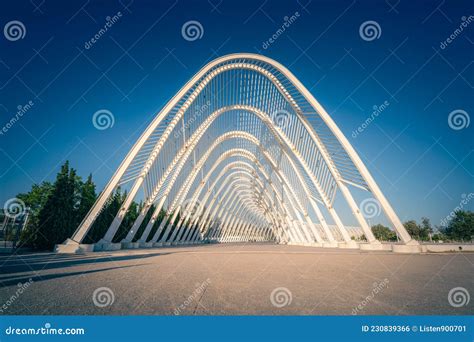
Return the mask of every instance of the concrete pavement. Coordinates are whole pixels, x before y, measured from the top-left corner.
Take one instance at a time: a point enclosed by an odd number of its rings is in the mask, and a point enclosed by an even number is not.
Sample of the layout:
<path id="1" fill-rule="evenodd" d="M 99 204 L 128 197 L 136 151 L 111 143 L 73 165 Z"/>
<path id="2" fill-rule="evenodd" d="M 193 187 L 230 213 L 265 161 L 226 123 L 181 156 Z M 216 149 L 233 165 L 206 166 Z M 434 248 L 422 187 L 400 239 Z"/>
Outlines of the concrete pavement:
<path id="1" fill-rule="evenodd" d="M 39 253 L 0 257 L 0 313 L 4 314 L 157 315 L 314 315 L 389 314 L 394 315 L 457 314 L 473 314 L 473 299 L 466 305 L 458 307 L 454 297 L 456 290 L 447 298 L 452 289 L 463 288 L 470 296 L 474 296 L 474 254 L 467 253 L 402 255 L 388 252 L 364 252 L 352 250 L 261 244 L 228 244 L 92 253 L 81 255 L 59 255 L 51 253 Z"/>

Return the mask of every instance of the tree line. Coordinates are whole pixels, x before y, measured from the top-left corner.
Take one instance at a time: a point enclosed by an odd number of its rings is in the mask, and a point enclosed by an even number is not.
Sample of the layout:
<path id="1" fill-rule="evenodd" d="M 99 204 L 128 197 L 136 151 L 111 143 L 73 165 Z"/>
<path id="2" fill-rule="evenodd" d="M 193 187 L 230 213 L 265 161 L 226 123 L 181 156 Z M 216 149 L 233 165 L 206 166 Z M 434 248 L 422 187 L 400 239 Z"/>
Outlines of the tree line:
<path id="1" fill-rule="evenodd" d="M 46 182 L 39 184 L 34 184 L 29 192 L 16 195 L 30 208 L 30 217 L 27 224 L 20 237 L 20 246 L 29 247 L 40 250 L 52 250 L 56 244 L 62 243 L 71 236 L 92 207 L 97 198 L 96 187 L 90 174 L 84 182 L 66 160 L 57 175 L 54 183 Z M 404 225 L 408 232 L 414 239 L 422 241 L 471 241 L 474 236 L 474 213 L 470 211 L 457 211 L 447 226 L 443 228 L 437 227 L 433 228 L 428 218 L 422 218 L 420 225 L 414 220 L 406 221 Z M 128 193 L 118 188 L 108 201 L 94 222 L 83 243 L 95 243 L 103 237 L 125 199 Z M 133 201 L 112 241 L 120 242 L 127 234 L 143 207 L 143 203 Z M 381 224 L 376 224 L 371 228 L 377 240 L 386 241 L 397 241 L 396 232 Z M 155 209 L 152 205 L 135 235 L 134 241 L 140 237 Z M 165 210 L 162 209 L 158 216 L 148 237 L 151 240 L 165 215 Z"/>
<path id="2" fill-rule="evenodd" d="M 425 217 L 423 217 L 420 225 L 414 220 L 410 220 L 402 224 L 413 239 L 420 241 L 433 241 L 437 242 L 441 241 L 446 242 L 454 241 L 459 242 L 459 241 L 470 242 L 474 237 L 474 211 L 455 211 L 453 219 L 451 219 L 446 227 L 433 227 L 429 219 Z M 395 232 L 382 224 L 377 224 L 371 227 L 375 237 L 376 238 L 381 241 L 397 241 L 397 236 Z"/>
<path id="3" fill-rule="evenodd" d="M 21 199 L 30 210 L 30 215 L 27 225 L 20 235 L 20 246 L 41 250 L 52 250 L 56 244 L 62 243 L 71 236 L 94 204 L 97 198 L 96 187 L 90 174 L 84 182 L 75 170 L 69 166 L 69 161 L 62 165 L 54 183 L 46 182 L 39 184 L 34 184 L 28 193 L 17 194 L 17 198 Z M 128 193 L 118 188 L 106 204 L 94 222 L 83 243 L 95 243 L 103 237 L 125 199 Z M 133 201 L 130 206 L 112 242 L 119 242 L 124 238 L 138 216 L 144 204 Z M 136 234 L 134 240 L 138 239 L 141 235 L 154 210 L 152 205 Z M 149 236 L 153 236 L 165 214 L 165 210 L 161 210 Z"/>

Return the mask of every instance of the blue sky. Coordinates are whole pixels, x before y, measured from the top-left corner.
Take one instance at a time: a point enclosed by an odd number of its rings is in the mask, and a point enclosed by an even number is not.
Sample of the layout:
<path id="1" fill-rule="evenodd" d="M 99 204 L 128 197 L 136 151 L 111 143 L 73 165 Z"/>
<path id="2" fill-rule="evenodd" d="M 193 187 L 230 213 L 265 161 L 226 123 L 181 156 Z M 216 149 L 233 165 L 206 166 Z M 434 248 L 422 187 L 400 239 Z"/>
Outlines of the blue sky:
<path id="1" fill-rule="evenodd" d="M 212 58 L 234 52 L 252 52 L 264 54 L 286 65 L 325 107 L 359 153 L 402 220 L 429 217 L 436 225 L 458 205 L 465 194 L 474 192 L 473 124 L 458 130 L 450 128 L 448 117 L 451 112 L 462 110 L 461 115 L 470 120 L 473 115 L 474 56 L 474 21 L 469 23 L 443 50 L 440 46 L 473 12 L 473 1 L 387 1 L 227 1 L 49 1 L 17 1 L 1 5 L 0 18 L 1 27 L 16 19 L 24 25 L 26 33 L 22 39 L 12 41 L 0 34 L 0 126 L 5 127 L 19 108 L 32 101 L 33 106 L 0 137 L 0 203 L 44 180 L 53 180 L 60 164 L 68 159 L 82 177 L 91 172 L 100 190 L 153 116 L 180 88 L 196 72 Z M 106 130 L 97 130 L 92 123 L 92 114 L 101 109 L 111 110 L 115 119 L 113 127 Z M 193 41 L 184 40 L 180 28 L 189 20 L 199 21 L 204 29 L 203 38 Z M 380 28 L 380 37 L 371 41 L 362 39 L 358 29 L 365 21 L 376 21 Z M 298 19 L 266 49 L 262 46 L 282 25 L 285 17 L 299 13 Z M 106 24 L 106 17 L 119 13 L 123 15 L 87 50 L 84 45 Z M 389 104 L 355 139 L 352 133 L 372 114 L 373 106 Z M 467 208 L 473 210 L 474 203 L 468 203 Z"/>

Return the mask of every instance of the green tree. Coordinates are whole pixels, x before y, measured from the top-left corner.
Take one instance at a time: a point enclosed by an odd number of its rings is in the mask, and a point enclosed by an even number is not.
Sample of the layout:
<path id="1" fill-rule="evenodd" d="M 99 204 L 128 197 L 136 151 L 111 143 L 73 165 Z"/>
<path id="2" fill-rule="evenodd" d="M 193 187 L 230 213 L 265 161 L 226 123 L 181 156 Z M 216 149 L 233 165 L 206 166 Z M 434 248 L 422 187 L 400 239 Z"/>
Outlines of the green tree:
<path id="1" fill-rule="evenodd" d="M 40 184 L 33 184 L 31 190 L 27 193 L 22 193 L 15 196 L 25 202 L 25 206 L 29 208 L 29 215 L 26 227 L 24 229 L 21 233 L 20 240 L 20 246 L 34 247 L 35 243 L 36 233 L 37 228 L 38 230 L 38 219 L 39 213 L 45 204 L 49 196 L 53 189 L 53 185 L 49 182 L 44 182 Z"/>
<path id="2" fill-rule="evenodd" d="M 373 226 L 372 227 L 372 231 L 376 239 L 380 240 L 381 241 L 396 241 L 397 239 L 396 233 L 388 228 L 388 227 L 381 225 L 383 224 L 378 224 Z"/>
<path id="3" fill-rule="evenodd" d="M 92 175 L 90 174 L 85 182 L 81 184 L 80 199 L 80 203 L 77 211 L 76 220 L 76 226 L 78 226 L 85 217 L 95 202 L 97 196 L 95 190 L 95 185 L 92 180 Z"/>
<path id="4" fill-rule="evenodd" d="M 133 242 L 135 242 L 140 238 L 144 231 L 152 215 L 155 210 L 155 206 L 153 205 L 151 205 L 146 214 L 137 232 L 134 237 Z"/>
<path id="5" fill-rule="evenodd" d="M 124 217 L 113 239 L 113 242 L 119 242 L 123 240 L 126 236 L 128 232 L 137 218 L 140 212 L 141 208 L 143 204 L 142 203 L 138 204 L 136 202 L 132 201 L 127 212 Z M 126 197 L 126 192 L 123 198 L 123 202 Z"/>
<path id="6" fill-rule="evenodd" d="M 412 238 L 417 239 L 419 239 L 420 233 L 420 228 L 416 221 L 415 220 L 412 220 L 408 221 L 403 224 L 408 233 L 410 234 Z"/>
<path id="7" fill-rule="evenodd" d="M 96 243 L 104 236 L 113 220 L 121 205 L 124 199 L 123 195 L 121 193 L 121 189 L 117 188 L 114 194 L 110 196 L 108 200 L 104 205 L 102 209 L 95 220 L 90 229 L 84 240 L 84 243 Z"/>
<path id="8" fill-rule="evenodd" d="M 423 241 L 429 240 L 433 232 L 433 229 L 429 219 L 425 217 L 423 217 L 422 220 L 422 222 L 420 226 L 420 240 L 425 240 Z"/>
<path id="9" fill-rule="evenodd" d="M 159 213 L 147 238 L 147 242 L 151 240 L 155 234 L 159 227 L 163 219 L 165 218 L 166 214 L 166 210 L 162 209 L 161 209 Z M 160 238 L 163 232 L 162 231 L 159 237 Z"/>
<path id="10" fill-rule="evenodd" d="M 75 229 L 77 203 L 80 183 L 76 174 L 75 170 L 69 167 L 69 163 L 67 160 L 58 174 L 52 190 L 38 215 L 38 227 L 34 241 L 34 246 L 38 249 L 52 249 L 55 244 L 61 243 L 71 236 Z"/>
<path id="11" fill-rule="evenodd" d="M 456 211 L 455 215 L 449 223 L 445 231 L 445 233 L 449 238 L 454 240 L 471 241 L 474 235 L 474 212 L 468 211 Z"/>

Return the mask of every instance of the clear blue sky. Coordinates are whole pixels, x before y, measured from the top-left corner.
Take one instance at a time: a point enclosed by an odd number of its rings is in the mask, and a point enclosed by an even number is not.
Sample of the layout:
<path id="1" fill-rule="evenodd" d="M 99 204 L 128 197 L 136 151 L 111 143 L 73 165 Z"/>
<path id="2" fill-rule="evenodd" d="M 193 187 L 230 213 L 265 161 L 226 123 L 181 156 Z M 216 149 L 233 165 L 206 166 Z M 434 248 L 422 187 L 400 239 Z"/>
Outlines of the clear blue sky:
<path id="1" fill-rule="evenodd" d="M 65 1 L 30 2 L 26 0 L 1 4 L 0 21 L 2 30 L 9 21 L 18 20 L 24 24 L 27 33 L 22 40 L 10 41 L 0 34 L 0 126 L 4 126 L 14 116 L 17 107 L 33 101 L 33 107 L 0 137 L 0 203 L 28 190 L 34 182 L 53 179 L 61 163 L 68 159 L 82 177 L 91 172 L 100 190 L 153 116 L 182 85 L 210 59 L 233 52 L 252 52 L 265 54 L 287 66 L 326 108 L 360 154 L 402 220 L 430 217 L 435 225 L 458 205 L 464 195 L 474 191 L 473 121 L 465 129 L 455 130 L 448 125 L 448 115 L 454 110 L 463 109 L 474 121 L 473 90 L 474 22 L 470 23 L 444 50 L 439 47 L 461 24 L 462 18 L 473 14 L 473 1 L 421 1 L 403 0 L 398 3 L 381 1 L 220 1 Z M 91 117 L 99 109 L 109 109 L 115 116 L 114 127 L 103 131 L 95 129 Z M 204 28 L 202 39 L 189 42 L 181 36 L 181 25 L 190 20 L 198 20 Z M 380 37 L 372 41 L 364 41 L 359 34 L 360 25 L 367 20 L 377 21 L 381 29 Z M 106 23 L 106 17 L 121 11 L 122 16 L 89 50 L 83 47 Z M 352 134 L 371 114 L 373 105 L 382 105 L 386 100 L 390 105 L 355 139 Z M 282 26 L 285 16 L 301 15 L 267 50 L 262 45 Z"/>

